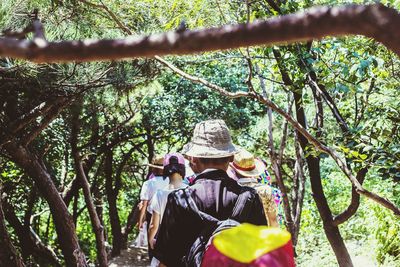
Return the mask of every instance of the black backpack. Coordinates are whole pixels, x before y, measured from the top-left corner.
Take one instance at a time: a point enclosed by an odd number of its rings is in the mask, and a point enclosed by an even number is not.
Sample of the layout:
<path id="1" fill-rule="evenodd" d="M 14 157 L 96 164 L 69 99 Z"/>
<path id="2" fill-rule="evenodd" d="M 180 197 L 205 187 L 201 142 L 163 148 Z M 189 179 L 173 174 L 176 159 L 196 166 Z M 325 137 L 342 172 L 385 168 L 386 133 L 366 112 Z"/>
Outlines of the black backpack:
<path id="1" fill-rule="evenodd" d="M 202 262 L 203 257 L 206 250 L 211 243 L 212 240 L 215 235 L 224 230 L 240 225 L 240 223 L 246 221 L 249 215 L 255 194 L 247 188 L 243 187 L 242 191 L 239 195 L 237 199 L 231 216 L 225 220 L 220 220 L 206 213 L 199 210 L 193 199 L 189 198 L 188 203 L 190 209 L 197 214 L 198 214 L 204 225 L 199 237 L 193 243 L 183 260 L 184 265 L 188 267 L 200 267 Z"/>

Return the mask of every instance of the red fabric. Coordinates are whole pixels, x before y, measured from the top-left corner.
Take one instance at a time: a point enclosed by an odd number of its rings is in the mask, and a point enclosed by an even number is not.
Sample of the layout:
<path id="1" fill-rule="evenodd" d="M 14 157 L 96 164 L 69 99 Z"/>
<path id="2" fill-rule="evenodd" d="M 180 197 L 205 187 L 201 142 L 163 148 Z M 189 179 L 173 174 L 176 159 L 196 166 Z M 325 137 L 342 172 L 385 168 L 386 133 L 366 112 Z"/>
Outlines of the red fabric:
<path id="1" fill-rule="evenodd" d="M 267 253 L 247 264 L 238 262 L 224 255 L 218 251 L 216 247 L 212 243 L 205 253 L 201 267 L 219 267 L 223 266 L 236 267 L 295 267 L 295 263 L 294 259 L 292 242 L 290 241 L 284 245 L 284 246 L 272 251 Z"/>

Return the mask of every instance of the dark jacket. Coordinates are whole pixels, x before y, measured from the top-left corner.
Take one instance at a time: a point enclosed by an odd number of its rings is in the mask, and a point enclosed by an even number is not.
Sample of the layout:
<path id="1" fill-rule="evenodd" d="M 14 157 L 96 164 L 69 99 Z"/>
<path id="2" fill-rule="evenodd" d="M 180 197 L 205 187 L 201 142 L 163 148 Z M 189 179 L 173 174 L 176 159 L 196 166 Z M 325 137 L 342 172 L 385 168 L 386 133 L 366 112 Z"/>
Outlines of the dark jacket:
<path id="1" fill-rule="evenodd" d="M 229 177 L 225 171 L 221 170 L 214 170 L 199 175 L 190 187 L 175 191 L 169 194 L 166 208 L 161 225 L 159 230 L 154 252 L 154 256 L 169 267 L 175 267 L 184 266 L 182 259 L 189 251 L 191 246 L 208 222 L 196 210 L 192 208 L 194 204 L 201 211 L 219 220 L 225 220 L 231 217 L 238 196 L 245 190 L 249 196 L 246 206 L 250 208 L 247 218 L 241 219 L 240 223 L 245 222 L 251 223 L 257 225 L 268 225 L 264 212 L 262 204 L 255 190 L 248 187 L 242 187 L 234 180 Z"/>

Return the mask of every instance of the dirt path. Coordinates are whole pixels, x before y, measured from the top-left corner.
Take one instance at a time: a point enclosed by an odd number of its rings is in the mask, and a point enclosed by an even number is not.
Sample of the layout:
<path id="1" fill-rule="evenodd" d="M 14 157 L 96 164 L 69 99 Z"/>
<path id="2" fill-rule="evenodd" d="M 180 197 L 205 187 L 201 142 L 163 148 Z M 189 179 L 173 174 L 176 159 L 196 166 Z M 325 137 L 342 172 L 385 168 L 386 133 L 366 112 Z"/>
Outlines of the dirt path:
<path id="1" fill-rule="evenodd" d="M 132 245 L 128 248 L 128 249 L 122 252 L 121 255 L 111 260 L 109 267 L 146 267 L 150 265 L 147 253 L 147 249 L 141 248 L 137 248 Z"/>

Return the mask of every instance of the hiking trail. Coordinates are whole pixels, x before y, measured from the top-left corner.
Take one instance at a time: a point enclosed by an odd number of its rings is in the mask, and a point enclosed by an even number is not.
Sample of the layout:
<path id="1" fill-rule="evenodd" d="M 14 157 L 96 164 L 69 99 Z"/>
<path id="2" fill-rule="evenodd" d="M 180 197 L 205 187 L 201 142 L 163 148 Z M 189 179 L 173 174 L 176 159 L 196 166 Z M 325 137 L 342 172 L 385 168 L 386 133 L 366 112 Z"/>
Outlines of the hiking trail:
<path id="1" fill-rule="evenodd" d="M 150 264 L 146 248 L 140 248 L 136 247 L 131 244 L 128 248 L 128 249 L 121 252 L 121 255 L 114 258 L 110 261 L 109 267 L 145 267 L 150 266 Z"/>

